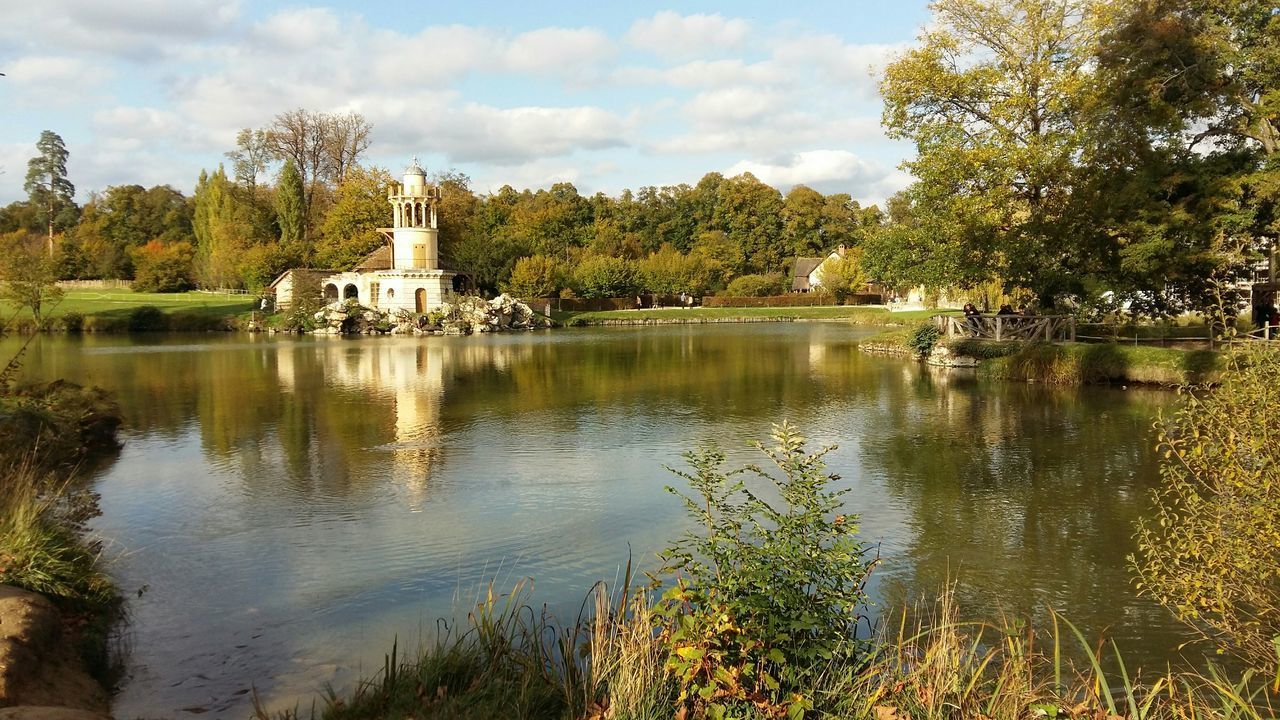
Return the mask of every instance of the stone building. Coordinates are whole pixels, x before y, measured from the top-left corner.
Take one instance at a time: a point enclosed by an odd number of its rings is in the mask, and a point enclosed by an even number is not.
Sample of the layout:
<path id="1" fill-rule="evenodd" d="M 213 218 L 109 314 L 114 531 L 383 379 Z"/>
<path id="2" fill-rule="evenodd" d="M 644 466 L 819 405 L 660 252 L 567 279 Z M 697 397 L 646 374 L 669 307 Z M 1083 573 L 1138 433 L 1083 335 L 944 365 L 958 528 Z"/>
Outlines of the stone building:
<path id="1" fill-rule="evenodd" d="M 388 193 L 393 227 L 379 229 L 389 243 L 368 256 L 352 271 L 331 274 L 319 280 L 325 302 L 354 299 L 364 306 L 386 310 L 403 310 L 422 313 L 441 304 L 454 289 L 455 273 L 441 267 L 439 255 L 437 208 L 440 198 L 440 188 L 426 184 L 426 175 L 415 159 L 403 175 L 403 183 L 393 184 Z"/>

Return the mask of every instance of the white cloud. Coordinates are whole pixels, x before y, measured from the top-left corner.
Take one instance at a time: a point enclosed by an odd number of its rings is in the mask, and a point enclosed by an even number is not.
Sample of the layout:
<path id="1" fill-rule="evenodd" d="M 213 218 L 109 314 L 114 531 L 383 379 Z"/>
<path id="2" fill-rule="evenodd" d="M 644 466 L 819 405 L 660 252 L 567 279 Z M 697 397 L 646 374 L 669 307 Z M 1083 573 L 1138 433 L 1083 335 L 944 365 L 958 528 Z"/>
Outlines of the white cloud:
<path id="1" fill-rule="evenodd" d="M 83 103 L 87 96 L 99 94 L 103 86 L 113 74 L 107 68 L 89 63 L 80 58 L 61 55 L 30 55 L 5 62 L 6 81 L 14 92 L 13 101 L 15 105 L 30 107 L 68 106 Z"/>
<path id="2" fill-rule="evenodd" d="M 627 123 L 623 118 L 597 107 L 525 107 L 501 108 L 469 103 L 461 108 L 447 109 L 406 128 L 419 130 L 418 146 L 443 154 L 455 163 L 481 162 L 515 166 L 536 159 L 567 155 L 579 150 L 596 150 L 627 145 Z"/>
<path id="3" fill-rule="evenodd" d="M 725 174 L 730 176 L 750 172 L 763 182 L 785 190 L 795 185 L 802 184 L 820 189 L 837 188 L 856 196 L 864 197 L 877 194 L 884 182 L 891 172 L 874 163 L 867 162 L 851 152 L 843 150 L 813 150 L 797 153 L 788 157 L 765 161 L 743 160 L 730 167 Z"/>
<path id="4" fill-rule="evenodd" d="M 741 18 L 727 19 L 718 14 L 702 14 L 682 15 L 673 11 L 661 11 L 650 18 L 638 20 L 631 27 L 625 37 L 626 41 L 635 47 L 650 51 L 661 57 L 694 58 L 739 48 L 744 45 L 750 33 L 750 24 Z"/>
<path id="5" fill-rule="evenodd" d="M 233 29 L 239 17 L 239 3 L 222 0 L 189 0 L 179 3 L 168 0 L 131 0 L 127 2 L 105 2 L 101 0 L 44 0 L 38 3 L 12 4 L 0 26 L 0 39 L 15 47 L 37 47 L 55 37 L 57 46 L 149 62 L 194 40 L 210 39 Z"/>
<path id="6" fill-rule="evenodd" d="M 514 71 L 532 73 L 551 73 L 563 75 L 577 75 L 611 61 L 616 52 L 615 44 L 601 31 L 588 28 L 575 29 L 545 28 L 520 34 L 511 40 L 506 49 L 505 58 L 507 66 Z"/>

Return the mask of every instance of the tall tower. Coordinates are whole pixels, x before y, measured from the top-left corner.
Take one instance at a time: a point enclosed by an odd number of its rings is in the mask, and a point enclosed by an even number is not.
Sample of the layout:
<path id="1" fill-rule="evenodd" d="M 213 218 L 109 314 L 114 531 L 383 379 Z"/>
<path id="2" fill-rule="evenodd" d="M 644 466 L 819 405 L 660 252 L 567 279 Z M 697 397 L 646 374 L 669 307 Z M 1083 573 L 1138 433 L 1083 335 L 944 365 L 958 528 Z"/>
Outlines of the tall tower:
<path id="1" fill-rule="evenodd" d="M 404 171 L 403 184 L 391 186 L 388 198 L 393 210 L 392 247 L 392 268 L 396 270 L 416 270 L 439 269 L 437 207 L 440 197 L 439 188 L 427 185 L 425 173 L 414 157 L 413 163 Z"/>

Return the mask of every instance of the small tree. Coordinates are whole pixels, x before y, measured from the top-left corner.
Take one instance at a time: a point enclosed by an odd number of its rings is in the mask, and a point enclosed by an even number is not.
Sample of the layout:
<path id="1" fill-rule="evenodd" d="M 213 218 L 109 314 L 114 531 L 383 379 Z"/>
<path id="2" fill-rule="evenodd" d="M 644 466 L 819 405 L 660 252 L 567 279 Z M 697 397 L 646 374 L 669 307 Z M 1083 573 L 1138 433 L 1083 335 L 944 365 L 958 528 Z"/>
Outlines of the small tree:
<path id="1" fill-rule="evenodd" d="M 781 294 L 784 289 L 784 277 L 778 273 L 763 275 L 743 275 L 730 282 L 725 291 L 726 295 L 732 297 L 763 297 Z"/>
<path id="2" fill-rule="evenodd" d="M 867 275 L 862 266 L 862 254 L 859 248 L 846 249 L 844 254 L 836 258 L 829 259 L 822 264 L 819 274 L 820 288 L 833 294 L 838 302 L 843 302 L 848 296 L 862 291 L 867 282 Z"/>
<path id="3" fill-rule="evenodd" d="M 800 717 L 815 704 L 811 692 L 823 672 L 835 663 L 856 661 L 866 647 L 856 634 L 867 604 L 865 582 L 874 563 L 857 539 L 857 515 L 842 514 L 842 491 L 830 489 L 839 476 L 827 474 L 823 457 L 830 449 L 806 453 L 804 436 L 785 423 L 772 429 L 773 447 L 754 444 L 781 474 L 780 478 L 752 465 L 726 473 L 722 468 L 725 456 L 712 448 L 686 454 L 690 472 L 673 471 L 688 482 L 692 496 L 667 488 L 682 500 L 697 529 L 660 554 L 665 561 L 660 577 L 669 587 L 659 604 L 659 624 L 671 650 L 666 666 L 679 684 L 680 717 L 723 717 L 752 705 L 765 717 Z M 765 490 L 750 486 L 741 476 L 764 480 Z"/>
<path id="4" fill-rule="evenodd" d="M 24 241 L 26 233 L 14 233 L 5 237 L 0 245 L 0 272 L 4 281 L 0 289 L 0 298 L 21 310 L 30 310 L 37 327 L 42 329 L 47 321 L 47 313 L 63 296 L 62 290 L 56 285 L 57 275 L 54 261 L 38 252 L 33 252 Z"/>
<path id="5" fill-rule="evenodd" d="M 1253 666 L 1273 672 L 1280 657 L 1280 501 L 1280 427 L 1275 414 L 1280 405 L 1280 351 L 1262 349 L 1238 356 L 1216 389 L 1185 391 L 1183 407 L 1171 417 L 1161 416 L 1156 424 L 1162 485 L 1154 494 L 1154 513 L 1138 523 L 1138 553 L 1129 560 L 1139 576 L 1139 590 L 1173 610 L 1181 620 Z"/>
<path id="6" fill-rule="evenodd" d="M 509 281 L 501 285 L 504 292 L 526 299 L 549 297 L 554 296 L 560 289 L 563 272 L 560 263 L 553 258 L 543 255 L 534 255 L 517 259 Z"/>

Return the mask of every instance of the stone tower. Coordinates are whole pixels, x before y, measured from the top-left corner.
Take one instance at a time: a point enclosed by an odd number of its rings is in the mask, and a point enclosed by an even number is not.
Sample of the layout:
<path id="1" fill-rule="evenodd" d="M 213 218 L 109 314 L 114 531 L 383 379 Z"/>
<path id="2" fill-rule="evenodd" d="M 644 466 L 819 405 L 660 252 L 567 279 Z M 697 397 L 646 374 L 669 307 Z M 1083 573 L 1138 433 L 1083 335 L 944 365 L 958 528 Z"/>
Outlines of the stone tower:
<path id="1" fill-rule="evenodd" d="M 392 247 L 392 270 L 434 270 L 440 268 L 439 262 L 437 218 L 437 207 L 440 197 L 439 188 L 427 185 L 426 174 L 415 159 L 405 171 L 402 184 L 391 186 L 388 198 L 393 210 Z"/>

